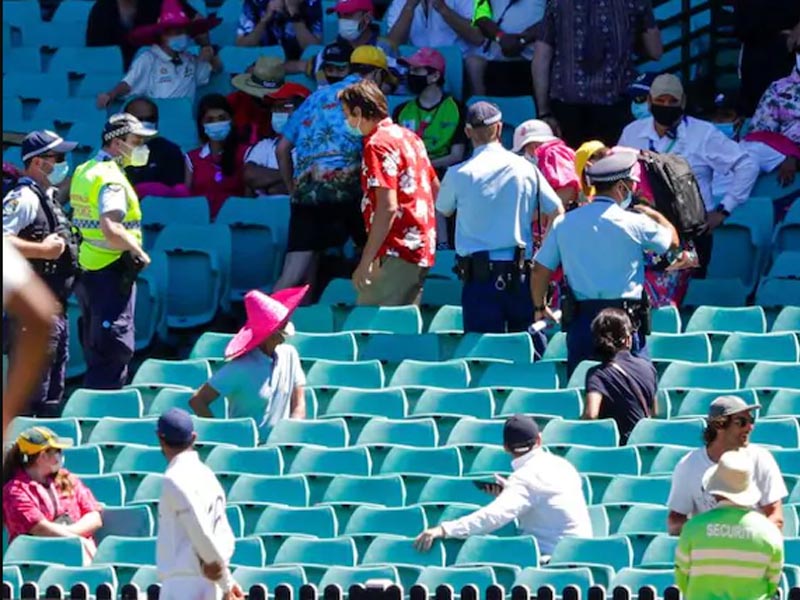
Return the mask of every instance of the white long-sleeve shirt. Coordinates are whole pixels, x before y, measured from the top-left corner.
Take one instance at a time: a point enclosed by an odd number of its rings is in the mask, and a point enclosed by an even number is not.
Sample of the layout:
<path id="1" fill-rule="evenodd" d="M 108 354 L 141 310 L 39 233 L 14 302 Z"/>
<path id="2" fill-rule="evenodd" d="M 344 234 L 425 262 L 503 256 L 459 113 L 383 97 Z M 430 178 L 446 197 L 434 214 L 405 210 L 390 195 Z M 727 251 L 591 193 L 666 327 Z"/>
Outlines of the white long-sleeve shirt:
<path id="1" fill-rule="evenodd" d="M 171 460 L 166 470 L 159 505 L 159 532 L 157 542 L 157 569 L 161 582 L 176 577 L 204 577 L 200 562 L 225 564 L 225 571 L 218 583 L 223 590 L 229 589 L 233 582 L 227 566 L 234 551 L 235 539 L 226 515 L 226 496 L 214 473 L 201 462 L 197 453 L 191 450 L 180 453 Z"/>
<path id="2" fill-rule="evenodd" d="M 654 128 L 654 119 L 650 117 L 644 119 L 636 120 L 625 127 L 619 141 L 619 145 L 639 149 L 679 155 L 686 159 L 695 174 L 707 210 L 714 210 L 717 206 L 712 190 L 712 182 L 715 175 L 731 174 L 732 179 L 720 204 L 726 210 L 730 212 L 747 200 L 759 174 L 759 166 L 738 144 L 721 133 L 712 123 L 691 117 L 684 117 L 677 128 L 675 139 L 667 135 L 660 137 Z"/>
<path id="3" fill-rule="evenodd" d="M 488 505 L 457 520 L 441 523 L 447 537 L 462 538 L 495 531 L 516 518 L 521 535 L 535 535 L 542 555 L 549 556 L 560 539 L 564 537 L 593 537 L 591 522 L 583 493 L 581 478 L 575 468 L 565 459 L 538 448 L 512 461 L 513 472 L 510 476 L 501 494 Z"/>

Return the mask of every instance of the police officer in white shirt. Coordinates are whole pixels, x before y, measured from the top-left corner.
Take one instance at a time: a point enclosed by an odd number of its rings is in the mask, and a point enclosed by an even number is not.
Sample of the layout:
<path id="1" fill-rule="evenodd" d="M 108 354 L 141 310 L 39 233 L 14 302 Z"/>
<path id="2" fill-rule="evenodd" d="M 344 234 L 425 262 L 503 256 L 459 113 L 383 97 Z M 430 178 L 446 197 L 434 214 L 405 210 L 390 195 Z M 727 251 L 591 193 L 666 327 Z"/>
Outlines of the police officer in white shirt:
<path id="1" fill-rule="evenodd" d="M 162 586 L 160 596 L 161 600 L 231 600 L 245 598 L 242 589 L 232 578 L 228 564 L 234 551 L 235 539 L 226 515 L 226 499 L 225 494 L 214 473 L 202 463 L 193 447 L 197 437 L 190 415 L 182 409 L 174 408 L 162 414 L 158 421 L 157 432 L 162 450 L 168 460 L 159 505 L 159 532 L 157 542 L 157 569 Z"/>
<path id="2" fill-rule="evenodd" d="M 748 405 L 738 396 L 720 396 L 711 403 L 704 433 L 705 446 L 692 451 L 682 458 L 673 473 L 671 489 L 667 504 L 669 509 L 668 520 L 668 530 L 671 535 L 679 535 L 685 523 L 692 516 L 716 508 L 717 502 L 703 487 L 702 481 L 704 473 L 718 462 L 725 452 L 742 449 L 750 456 L 754 464 L 753 478 L 760 492 L 760 499 L 757 507 L 781 530 L 784 520 L 781 500 L 789 494 L 779 468 L 774 458 L 766 448 L 748 443 L 754 427 L 755 413 L 761 405 Z"/>
<path id="3" fill-rule="evenodd" d="M 488 486 L 487 491 L 498 496 L 489 505 L 459 519 L 441 523 L 420 533 L 414 542 L 418 550 L 427 552 L 437 538 L 466 538 L 472 535 L 491 533 L 517 518 L 520 534 L 535 536 L 543 558 L 549 557 L 559 540 L 565 537 L 593 537 L 591 522 L 584 497 L 581 477 L 575 468 L 565 459 L 550 453 L 542 447 L 541 435 L 535 421 L 526 415 L 514 415 L 507 420 L 504 427 L 504 448 L 512 457 L 513 473 L 506 479 L 495 475 L 498 486 Z"/>

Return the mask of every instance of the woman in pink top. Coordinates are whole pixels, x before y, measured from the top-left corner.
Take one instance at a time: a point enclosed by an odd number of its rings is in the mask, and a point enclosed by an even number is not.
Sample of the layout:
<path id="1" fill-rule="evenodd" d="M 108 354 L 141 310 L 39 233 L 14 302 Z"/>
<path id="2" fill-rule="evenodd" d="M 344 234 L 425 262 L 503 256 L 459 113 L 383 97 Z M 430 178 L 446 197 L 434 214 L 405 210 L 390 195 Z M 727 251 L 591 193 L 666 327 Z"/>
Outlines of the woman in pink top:
<path id="1" fill-rule="evenodd" d="M 225 200 L 231 196 L 242 196 L 246 192 L 243 175 L 245 154 L 247 147 L 239 143 L 237 133 L 232 126 L 233 116 L 232 107 L 225 97 L 219 94 L 210 94 L 203 97 L 198 105 L 197 122 L 198 137 L 204 142 L 203 146 L 188 153 L 190 173 L 190 190 L 192 195 L 207 196 L 211 218 L 215 218 Z"/>
<path id="2" fill-rule="evenodd" d="M 96 553 L 96 545 L 92 535 L 102 526 L 101 507 L 89 489 L 76 477 L 63 468 L 62 449 L 72 445 L 71 440 L 59 439 L 49 428 L 37 426 L 24 431 L 6 453 L 3 462 L 2 512 L 4 525 L 8 531 L 10 541 L 22 534 L 46 537 L 77 537 L 82 539 L 84 552 L 84 564 L 89 564 Z"/>

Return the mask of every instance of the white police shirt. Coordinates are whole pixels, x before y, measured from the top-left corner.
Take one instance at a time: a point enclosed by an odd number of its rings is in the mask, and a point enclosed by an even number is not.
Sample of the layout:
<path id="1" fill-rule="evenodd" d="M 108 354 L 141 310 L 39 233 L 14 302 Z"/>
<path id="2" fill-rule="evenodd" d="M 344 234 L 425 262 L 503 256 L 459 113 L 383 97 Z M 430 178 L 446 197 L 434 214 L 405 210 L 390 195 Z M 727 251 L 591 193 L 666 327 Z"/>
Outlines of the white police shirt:
<path id="1" fill-rule="evenodd" d="M 40 202 L 38 195 L 28 186 L 20 186 L 8 192 L 3 201 L 3 231 L 4 235 L 19 235 L 20 232 L 33 223 L 39 210 Z M 46 192 L 51 199 L 57 188 L 50 187 Z"/>
<path id="2" fill-rule="evenodd" d="M 172 578 L 203 577 L 200 560 L 206 563 L 220 563 L 226 566 L 225 573 L 219 583 L 224 588 L 233 580 L 227 567 L 234 550 L 235 539 L 226 515 L 226 496 L 214 473 L 200 461 L 197 452 L 189 450 L 179 454 L 171 460 L 166 470 L 159 505 L 159 531 L 157 541 L 157 568 L 161 582 Z"/>
<path id="3" fill-rule="evenodd" d="M 137 55 L 123 81 L 131 87 L 130 95 L 143 95 L 152 98 L 188 98 L 193 101 L 195 97 L 197 86 L 208 84 L 212 72 L 212 65 L 208 62 L 200 61 L 198 57 L 188 52 L 182 52 L 179 56 L 180 63 L 176 64 L 170 56 L 156 44 Z"/>
<path id="4" fill-rule="evenodd" d="M 541 448 L 537 448 L 513 460 L 511 464 L 514 471 L 509 477 L 501 494 L 488 505 L 459 519 L 441 523 L 447 537 L 464 538 L 474 535 L 491 533 L 517 518 L 520 534 L 536 536 L 541 555 L 549 556 L 562 537 L 593 537 L 591 522 L 583 491 L 583 485 L 579 473 L 568 461 Z"/>
<path id="5" fill-rule="evenodd" d="M 680 461 L 673 472 L 671 489 L 667 503 L 669 510 L 690 517 L 717 507 L 717 501 L 703 489 L 702 480 L 704 475 L 715 463 L 710 459 L 706 448 L 702 447 L 687 453 Z M 751 444 L 742 449 L 752 458 L 754 466 L 753 478 L 761 494 L 758 506 L 769 505 L 787 496 L 788 492 L 779 468 L 774 458 L 768 450 L 758 445 Z"/>

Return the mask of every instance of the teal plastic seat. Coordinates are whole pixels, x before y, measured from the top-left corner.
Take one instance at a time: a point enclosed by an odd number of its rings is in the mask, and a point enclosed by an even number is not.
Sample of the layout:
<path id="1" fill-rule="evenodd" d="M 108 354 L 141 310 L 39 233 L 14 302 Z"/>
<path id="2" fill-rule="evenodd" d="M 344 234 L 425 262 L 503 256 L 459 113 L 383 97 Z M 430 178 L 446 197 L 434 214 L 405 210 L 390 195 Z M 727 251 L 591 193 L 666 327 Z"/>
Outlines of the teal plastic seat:
<path id="1" fill-rule="evenodd" d="M 633 593 L 633 597 L 638 597 L 638 592 L 641 587 L 648 586 L 653 586 L 658 592 L 660 598 L 666 588 L 675 584 L 675 575 L 673 569 L 663 569 L 625 568 L 617 572 L 612 581 L 612 589 L 623 586 L 627 586 Z"/>
<path id="2" fill-rule="evenodd" d="M 155 564 L 156 556 L 156 537 L 137 538 L 117 536 L 108 536 L 99 544 L 94 559 L 94 564 L 150 565 Z"/>
<path id="3" fill-rule="evenodd" d="M 531 364 L 490 364 L 476 383 L 478 387 L 489 387 L 497 389 L 508 389 L 517 387 L 533 389 L 558 389 L 558 379 L 554 362 L 546 362 L 542 361 Z"/>
<path id="4" fill-rule="evenodd" d="M 245 590 L 249 590 L 253 586 L 259 584 L 265 585 L 268 590 L 273 590 L 279 585 L 287 585 L 293 590 L 295 594 L 299 594 L 299 588 L 309 582 L 303 567 L 295 566 L 273 566 L 265 568 L 259 568 L 238 566 L 233 572 L 233 577 L 240 585 Z"/>
<path id="5" fill-rule="evenodd" d="M 11 585 L 11 595 L 8 597 L 14 597 L 14 594 L 18 592 L 23 584 L 23 577 L 19 566 L 13 565 L 3 565 L 3 583 Z"/>
<path id="6" fill-rule="evenodd" d="M 112 467 L 113 471 L 121 473 L 129 472 L 150 473 L 162 473 L 166 470 L 167 462 L 163 454 L 159 448 L 152 446 L 145 446 L 138 444 L 126 444 L 119 452 L 115 458 Z M 155 426 L 155 422 L 150 420 L 151 423 Z"/>
<path id="7" fill-rule="evenodd" d="M 800 306 L 785 306 L 780 311 L 773 322 L 771 332 L 782 332 L 786 331 L 793 332 L 800 331 Z"/>
<path id="8" fill-rule="evenodd" d="M 328 568 L 319 583 L 319 589 L 324 590 L 330 586 L 337 586 L 347 594 L 351 586 L 358 585 L 364 585 L 368 581 L 372 579 L 388 580 L 394 583 L 399 583 L 399 576 L 396 568 L 388 565 L 382 566 L 368 566 L 346 567 L 338 566 Z"/>
<path id="9" fill-rule="evenodd" d="M 489 419 L 494 415 L 495 404 L 491 390 L 487 388 L 480 388 L 464 390 L 457 390 L 437 388 L 427 388 L 422 393 L 416 403 L 412 412 L 412 416 L 431 416 L 435 418 L 445 416 L 460 418 L 465 415 L 481 419 Z"/>
<path id="10" fill-rule="evenodd" d="M 558 331 L 548 341 L 546 349 L 542 356 L 542 360 L 558 361 L 565 362 L 567 359 L 566 332 Z"/>
<path id="11" fill-rule="evenodd" d="M 455 250 L 449 250 L 437 249 L 435 256 L 435 263 L 428 273 L 427 277 L 432 278 L 453 280 L 457 278 L 453 270 L 454 265 L 455 267 L 456 255 Z"/>
<path id="12" fill-rule="evenodd" d="M 27 46 L 25 47 L 18 47 L 4 48 L 2 54 L 2 66 L 4 74 L 13 73 L 42 72 L 42 62 L 41 49 L 38 47 Z M 14 122 L 15 126 L 20 125 L 22 121 L 21 106 L 20 112 L 12 115 L 15 117 Z M 3 124 L 4 128 L 11 126 L 11 121 L 6 121 L 5 103 L 4 102 L 3 113 Z M 26 131 L 23 125 L 19 131 Z M 3 18 L 5 19 L 5 9 Z"/>
<path id="13" fill-rule="evenodd" d="M 499 445 L 494 446 L 479 446 L 477 452 L 472 460 L 468 464 L 465 457 L 464 474 L 466 476 L 492 475 L 496 473 L 509 473 L 512 471 L 511 464 L 511 456 Z M 466 454 L 465 449 L 461 447 L 462 456 Z"/>
<path id="14" fill-rule="evenodd" d="M 800 416 L 800 390 L 780 389 L 776 393 L 772 398 L 767 408 L 765 416 L 771 417 L 788 416 Z"/>
<path id="15" fill-rule="evenodd" d="M 74 296 L 72 296 L 68 299 L 66 310 L 69 329 L 69 342 L 68 349 L 69 357 L 66 372 L 67 379 L 71 379 L 83 376 L 86 372 L 87 368 L 83 347 L 80 341 L 79 320 L 81 317 L 81 310 Z M 4 113 L 3 120 L 6 118 Z"/>
<path id="16" fill-rule="evenodd" d="M 463 328 L 462 307 L 459 305 L 446 305 L 440 307 L 433 317 L 427 330 L 432 333 L 463 333 Z"/>
<path id="17" fill-rule="evenodd" d="M 601 501 L 606 504 L 619 504 L 640 502 L 666 505 L 671 485 L 671 479 L 667 477 L 652 477 L 616 476 L 608 483 Z"/>
<path id="18" fill-rule="evenodd" d="M 221 48 L 220 55 L 220 59 L 225 66 L 225 73 L 243 73 L 256 62 L 259 57 L 264 56 L 271 56 L 286 60 L 285 52 L 281 46 L 247 47 L 233 45 Z"/>
<path id="19" fill-rule="evenodd" d="M 429 333 L 423 334 L 383 334 L 377 333 L 360 338 L 359 360 L 368 360 L 375 359 L 389 363 L 399 363 L 407 359 L 433 362 L 441 360 L 442 356 L 438 335 Z"/>
<path id="20" fill-rule="evenodd" d="M 617 535 L 603 538 L 597 538 L 591 539 L 587 538 L 565 537 L 558 542 L 551 555 L 549 566 L 553 567 L 595 565 L 607 565 L 616 571 L 632 565 L 633 561 L 633 550 L 630 542 L 626 536 Z"/>
<path id="21" fill-rule="evenodd" d="M 659 383 L 659 388 L 674 388 L 683 389 L 701 387 L 705 388 L 726 390 L 731 389 L 738 389 L 740 385 L 740 379 L 738 369 L 733 361 L 704 364 L 699 364 L 683 362 L 673 362 L 669 365 L 661 376 Z"/>
<path id="22" fill-rule="evenodd" d="M 256 522 L 253 533 L 257 535 L 277 535 L 304 534 L 322 538 L 334 538 L 337 534 L 338 525 L 333 507 L 327 506 L 301 507 L 279 506 L 266 506 Z"/>
<path id="23" fill-rule="evenodd" d="M 320 304 L 298 307 L 294 313 L 291 319 L 297 331 L 307 333 L 330 333 L 334 331 L 334 321 L 331 306 Z"/>
<path id="24" fill-rule="evenodd" d="M 623 516 L 618 528 L 617 533 L 622 534 L 667 534 L 667 517 L 669 510 L 666 506 L 652 504 L 640 504 L 632 504 Z"/>
<path id="25" fill-rule="evenodd" d="M 241 566 L 255 568 L 259 568 L 264 567 L 266 555 L 266 552 L 263 541 L 258 537 L 252 536 L 250 537 L 244 537 L 236 539 L 234 552 L 230 560 L 230 565 L 235 566 Z"/>
<path id="26" fill-rule="evenodd" d="M 141 537 L 149 537 L 154 535 L 154 518 L 148 505 L 129 505 L 127 506 L 105 508 L 102 513 L 103 525 L 94 536 L 99 544 L 105 537 L 112 536 Z"/>
<path id="27" fill-rule="evenodd" d="M 338 504 L 372 504 L 393 507 L 400 507 L 406 504 L 406 489 L 402 479 L 399 475 L 369 476 L 336 475 L 325 490 L 322 500 L 323 503 Z"/>
<path id="28" fill-rule="evenodd" d="M 150 358 L 146 360 L 141 364 L 132 381 L 134 385 L 152 384 L 157 385 L 177 385 L 197 389 L 207 382 L 212 375 L 209 363 L 205 359 L 182 360 L 163 360 Z"/>
<path id="29" fill-rule="evenodd" d="M 102 473 L 104 465 L 104 459 L 100 448 L 95 445 L 83 445 L 83 446 L 68 448 L 63 451 L 64 462 L 72 473 L 79 475 L 92 475 Z"/>
<path id="30" fill-rule="evenodd" d="M 672 420 L 642 419 L 636 423 L 628 439 L 628 444 L 632 445 L 643 444 L 641 445 L 671 444 L 689 446 L 697 445 L 701 441 L 706 422 L 702 419 L 686 419 Z"/>
<path id="31" fill-rule="evenodd" d="M 91 491 L 97 501 L 107 506 L 123 506 L 125 503 L 125 488 L 122 477 L 119 473 L 109 473 L 100 475 L 85 475 L 81 476 L 81 480 Z"/>
<path id="32" fill-rule="evenodd" d="M 797 337 L 791 332 L 774 332 L 766 334 L 735 333 L 728 337 L 721 349 L 719 361 L 751 362 L 766 361 L 796 363 L 800 360 L 800 347 Z"/>
<path id="33" fill-rule="evenodd" d="M 490 535 L 480 535 L 467 538 L 460 550 L 455 560 L 455 566 L 468 565 L 512 565 L 522 568 L 539 566 L 539 548 L 535 537 L 530 535 L 507 537 L 498 537 Z"/>
<path id="34" fill-rule="evenodd" d="M 330 281 L 320 296 L 319 302 L 324 305 L 335 306 L 354 306 L 356 302 L 356 292 L 350 279 L 337 278 Z"/>
<path id="35" fill-rule="evenodd" d="M 192 418 L 199 443 L 206 444 L 228 444 L 243 447 L 256 447 L 258 440 L 258 433 L 254 419 L 249 418 L 231 418 L 225 419 L 203 418 L 193 416 Z"/>
<path id="36" fill-rule="evenodd" d="M 671 474 L 681 459 L 689 453 L 693 448 L 680 446 L 670 445 L 663 447 L 659 450 L 649 468 L 648 475 L 658 475 Z"/>
<path id="37" fill-rule="evenodd" d="M 589 370 L 594 367 L 600 365 L 599 361 L 589 360 L 582 360 L 577 366 L 570 376 L 565 387 L 568 389 L 577 389 L 582 392 L 585 388 L 586 382 L 586 377 Z"/>
<path id="38" fill-rule="evenodd" d="M 133 574 L 129 583 L 134 584 L 142 591 L 146 591 L 151 586 L 155 584 L 160 584 L 157 567 L 153 566 L 140 566 Z"/>
<path id="39" fill-rule="evenodd" d="M 701 332 L 680 334 L 652 333 L 647 339 L 647 346 L 653 361 L 666 361 L 677 360 L 689 362 L 706 363 L 711 362 L 712 350 L 710 342 L 706 334 Z"/>
<path id="40" fill-rule="evenodd" d="M 551 585 L 559 596 L 566 586 L 576 586 L 581 592 L 581 597 L 585 597 L 589 589 L 594 583 L 591 570 L 585 567 L 552 569 L 528 567 L 521 570 L 514 581 L 514 587 L 522 586 L 535 595 L 540 587 Z"/>
<path id="41" fill-rule="evenodd" d="M 675 552 L 677 548 L 679 539 L 678 536 L 661 535 L 654 538 L 647 547 L 643 555 L 639 566 L 653 568 L 664 568 L 668 566 L 674 566 L 675 558 Z M 785 546 L 787 546 L 789 540 L 785 540 Z"/>
<path id="42" fill-rule="evenodd" d="M 76 447 L 81 444 L 82 440 L 80 424 L 76 418 L 67 417 L 61 418 L 47 418 L 15 417 L 10 423 L 5 435 L 10 440 L 14 440 L 24 431 L 30 428 L 39 426 L 49 428 L 57 437 L 71 439 L 73 443 Z"/>
<path id="43" fill-rule="evenodd" d="M 228 493 L 228 502 L 237 504 L 270 503 L 301 507 L 309 505 L 309 489 L 306 479 L 300 475 L 266 476 L 244 474 L 239 476 Z"/>
<path id="44" fill-rule="evenodd" d="M 482 505 L 491 498 L 476 486 L 473 478 L 461 477 L 431 476 L 423 485 L 416 503 L 423 504 L 437 504 L 464 503 Z"/>
<path id="45" fill-rule="evenodd" d="M 718 397 L 722 395 L 730 395 L 737 396 L 748 404 L 754 404 L 758 403 L 758 397 L 754 390 L 747 389 L 723 391 L 708 389 L 696 388 L 688 391 L 680 403 L 678 409 L 676 416 L 681 417 L 695 416 L 706 417 L 711 403 Z M 676 445 L 680 442 L 674 442 Z"/>
<path id="46" fill-rule="evenodd" d="M 178 223 L 201 226 L 210 224 L 210 215 L 208 201 L 204 196 L 196 196 L 181 198 L 170 198 L 154 196 L 147 196 L 141 199 L 142 217 L 142 230 L 144 241 L 144 247 L 149 250 L 155 246 L 156 240 L 167 225 Z"/>
<path id="47" fill-rule="evenodd" d="M 671 334 L 676 334 L 680 333 L 682 326 L 680 313 L 677 308 L 673 306 L 663 306 L 651 310 L 651 328 L 654 333 Z"/>
<path id="48" fill-rule="evenodd" d="M 426 529 L 428 525 L 424 510 L 419 506 L 395 507 L 384 507 L 364 505 L 356 508 L 349 520 L 344 531 L 344 535 L 379 535 L 388 534 L 412 537 Z"/>
<path id="49" fill-rule="evenodd" d="M 298 353 L 303 360 L 319 359 L 343 361 L 355 361 L 357 356 L 357 345 L 354 335 L 350 332 L 341 332 L 337 333 L 297 333 L 289 338 L 288 342 L 297 349 Z"/>
<path id="50" fill-rule="evenodd" d="M 63 47 L 58 50 L 50 62 L 48 73 L 111 73 L 118 74 L 121 79 L 124 74 L 121 51 L 117 45 L 107 47 Z"/>
<path id="51" fill-rule="evenodd" d="M 149 446 L 155 446 L 159 443 L 156 433 L 157 418 L 125 419 L 107 417 L 99 420 L 89 437 L 89 442 L 95 444 L 115 444 L 119 445 L 134 444 Z"/>
<path id="52" fill-rule="evenodd" d="M 357 566 L 357 555 L 355 543 L 351 538 L 345 537 L 330 539 L 313 539 L 297 537 L 293 537 L 288 539 L 283 543 L 274 557 L 273 564 L 277 565 L 288 564 L 296 564 L 326 566 Z"/>
<path id="53" fill-rule="evenodd" d="M 162 387 L 157 390 L 146 412 L 146 416 L 155 417 L 159 416 L 171 408 L 180 408 L 189 412 L 193 412 L 189 404 L 189 400 L 193 397 L 194 393 L 193 389 L 186 387 Z M 221 397 L 215 400 L 209 407 L 214 418 L 219 419 L 223 419 L 227 418 L 228 408 L 228 402 L 227 398 Z M 210 441 L 200 437 L 198 432 L 199 443 Z"/>
<path id="54" fill-rule="evenodd" d="M 412 565 L 423 566 L 436 566 L 443 567 L 445 563 L 445 555 L 444 546 L 437 540 L 428 552 L 422 553 L 414 548 L 414 537 L 380 536 L 374 539 L 361 557 L 361 564 L 367 565 L 378 564 Z"/>
<path id="55" fill-rule="evenodd" d="M 334 394 L 325 410 L 325 417 L 336 416 L 342 417 L 353 416 L 384 417 L 395 419 L 401 419 L 406 416 L 408 408 L 406 394 L 401 388 L 388 388 L 377 390 L 368 390 L 344 388 L 340 388 Z"/>
<path id="56" fill-rule="evenodd" d="M 321 360 L 317 360 L 307 373 L 307 385 L 314 387 L 350 387 L 364 389 L 376 389 L 384 387 L 385 377 L 381 363 L 376 360 L 351 362 L 345 362 Z"/>
<path id="57" fill-rule="evenodd" d="M 45 97 L 35 109 L 35 120 L 49 128 L 57 128 L 62 129 L 68 125 L 76 124 L 85 118 L 99 124 L 100 120 L 94 116 L 98 114 L 96 108 L 92 106 L 92 99 L 82 98 L 61 98 Z M 87 111 L 94 109 L 92 113 Z"/>
<path id="58" fill-rule="evenodd" d="M 484 445 L 484 444 L 501 446 L 503 442 L 503 432 L 505 420 L 477 419 L 465 417 L 459 420 L 453 428 L 447 441 L 448 445 Z"/>
<path id="59" fill-rule="evenodd" d="M 553 390 L 543 390 L 513 389 L 505 400 L 498 416 L 509 416 L 516 414 L 554 415 L 566 419 L 579 419 L 583 411 L 583 404 L 579 390 L 575 389 Z"/>
<path id="60" fill-rule="evenodd" d="M 118 584 L 116 574 L 112 566 L 104 565 L 96 565 L 77 567 L 53 566 L 46 567 L 38 581 L 39 590 L 46 591 L 50 586 L 58 585 L 68 593 L 75 584 L 84 583 L 92 593 L 102 584 L 109 584 L 114 594 L 116 594 Z"/>
<path id="61" fill-rule="evenodd" d="M 616 423 L 613 419 L 601 419 L 592 421 L 552 420 L 542 429 L 542 438 L 544 445 L 578 445 L 601 447 L 615 447 L 619 445 L 619 434 Z"/>
<path id="62" fill-rule="evenodd" d="M 273 447 L 244 448 L 221 445 L 213 448 L 204 463 L 218 475 L 221 473 L 236 474 L 269 475 L 282 475 L 284 468 L 284 461 L 279 448 Z"/>
<path id="63" fill-rule="evenodd" d="M 581 474 L 588 473 L 616 475 L 639 475 L 641 471 L 641 461 L 637 449 L 630 446 L 615 448 L 602 448 L 576 445 L 569 448 L 564 456 Z"/>
<path id="64" fill-rule="evenodd" d="M 204 332 L 195 342 L 192 348 L 189 358 L 194 359 L 216 359 L 220 360 L 224 359 L 226 347 L 233 338 L 234 334 L 214 332 Z"/>
<path id="65" fill-rule="evenodd" d="M 267 441 L 267 445 L 285 445 L 312 444 L 335 448 L 342 448 L 349 445 L 349 433 L 344 419 L 338 418 L 333 418 L 315 421 L 284 419 L 278 422 L 270 431 Z"/>
<path id="66" fill-rule="evenodd" d="M 425 283 L 421 303 L 423 308 L 428 310 L 446 306 L 455 305 L 461 303 L 462 286 L 459 281 L 432 279 L 428 279 Z"/>
<path id="67" fill-rule="evenodd" d="M 523 363 L 532 363 L 534 358 L 534 350 L 531 336 L 526 332 L 518 333 L 488 334 L 468 333 L 463 336 L 455 351 L 454 358 L 473 359 L 500 359 Z"/>
<path id="68" fill-rule="evenodd" d="M 686 326 L 686 332 L 725 332 L 766 333 L 766 318 L 763 310 L 760 306 L 742 307 L 735 307 L 699 306 L 691 316 Z"/>
<path id="69" fill-rule="evenodd" d="M 346 475 L 369 476 L 371 471 L 371 459 L 368 450 L 362 447 L 334 448 L 307 445 L 300 448 L 294 457 L 288 469 L 289 474 L 309 474 Z"/>
<path id="70" fill-rule="evenodd" d="M 782 222 L 777 226 L 775 233 L 775 240 L 774 251 L 777 253 L 785 251 L 796 251 L 800 250 L 800 208 L 794 202 L 790 207 Z"/>
<path id="71" fill-rule="evenodd" d="M 800 305 L 800 280 L 793 278 L 764 277 L 760 280 L 755 297 L 755 302 L 766 309 L 769 309 L 770 314 L 774 314 L 787 304 L 796 306 Z"/>
<path id="72" fill-rule="evenodd" d="M 467 364 L 464 360 L 453 360 L 441 362 L 427 362 L 411 360 L 404 360 L 396 369 L 390 381 L 390 386 L 425 387 L 429 386 L 456 389 L 463 389 L 469 387 L 470 381 L 470 373 Z"/>
<path id="73" fill-rule="evenodd" d="M 439 437 L 436 422 L 431 418 L 397 419 L 373 418 L 368 421 L 362 429 L 357 441 L 361 445 L 399 445 L 419 447 L 434 447 L 438 445 Z"/>
<path id="74" fill-rule="evenodd" d="M 48 73 L 31 72 L 7 73 L 4 79 L 3 96 L 17 98 L 25 100 L 43 99 L 47 96 L 55 98 L 66 98 L 69 94 L 66 76 L 57 78 Z M 72 137 L 70 141 L 78 141 Z"/>
<path id="75" fill-rule="evenodd" d="M 777 446 L 789 449 L 799 448 L 800 444 L 800 426 L 798 426 L 798 420 L 796 415 L 789 417 L 776 417 L 759 419 L 751 434 L 751 441 L 754 443 Z"/>
<path id="76" fill-rule="evenodd" d="M 41 563 L 58 564 L 75 567 L 80 567 L 83 563 L 83 555 L 82 544 L 78 538 L 50 538 L 27 535 L 21 535 L 14 538 L 9 544 L 3 555 L 3 563 Z"/>
<path id="77" fill-rule="evenodd" d="M 383 475 L 394 474 L 441 475 L 460 476 L 462 471 L 462 464 L 461 457 L 457 448 L 453 447 L 427 448 L 418 448 L 397 446 L 391 449 L 388 453 L 380 466 L 379 473 Z"/>
<path id="78" fill-rule="evenodd" d="M 482 592 L 488 587 L 497 583 L 494 572 L 490 567 L 463 567 L 459 568 L 437 567 L 430 566 L 423 569 L 415 584 L 425 586 L 429 592 L 435 592 L 440 585 L 448 585 L 452 587 L 456 595 L 460 596 L 461 589 L 469 585 L 476 585 Z"/>
<path id="79" fill-rule="evenodd" d="M 342 326 L 342 331 L 377 333 L 416 334 L 422 334 L 422 318 L 418 307 L 413 305 L 405 306 L 385 307 L 357 306 L 353 308 L 346 318 Z"/>
<path id="80" fill-rule="evenodd" d="M 749 388 L 777 388 L 800 389 L 800 364 L 792 364 L 762 361 L 754 366 L 747 379 L 746 386 Z"/>

